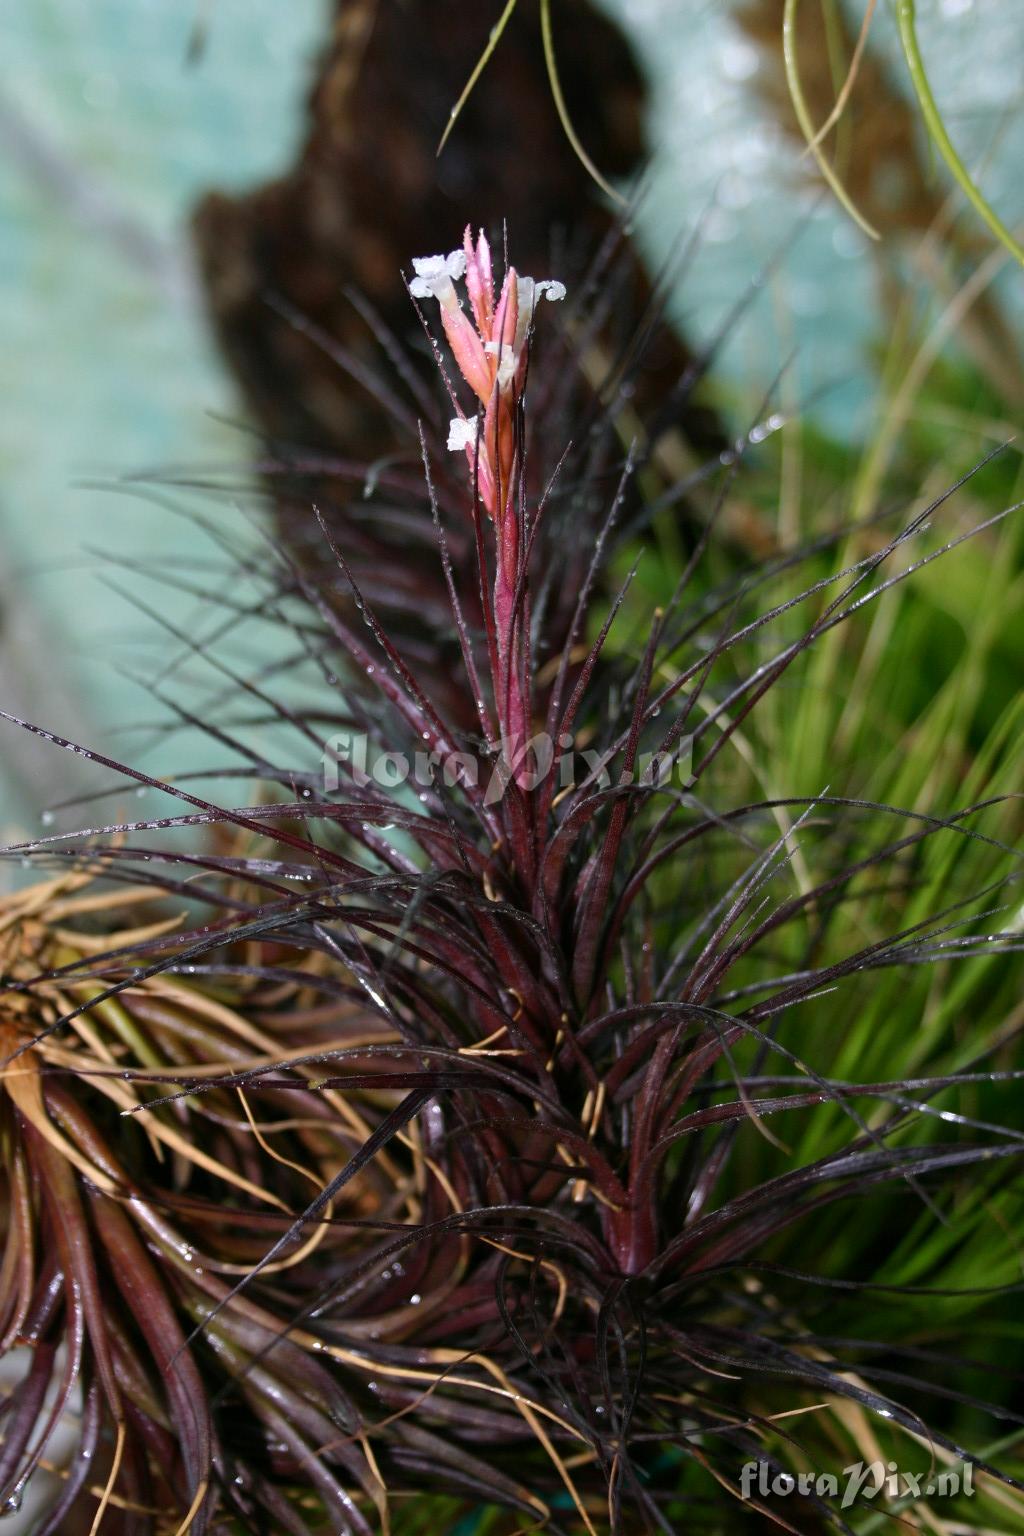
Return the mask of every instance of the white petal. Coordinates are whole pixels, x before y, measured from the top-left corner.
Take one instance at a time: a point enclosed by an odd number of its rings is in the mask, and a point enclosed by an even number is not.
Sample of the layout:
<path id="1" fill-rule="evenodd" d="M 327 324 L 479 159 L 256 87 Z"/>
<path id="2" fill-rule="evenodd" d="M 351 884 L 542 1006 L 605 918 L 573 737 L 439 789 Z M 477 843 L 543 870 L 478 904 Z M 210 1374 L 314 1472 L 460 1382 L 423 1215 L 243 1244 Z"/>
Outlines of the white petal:
<path id="1" fill-rule="evenodd" d="M 465 274 L 466 260 L 464 251 L 457 250 L 445 255 L 434 255 L 412 259 L 416 275 L 408 286 L 413 297 L 420 298 L 434 297 L 443 304 L 454 305 L 457 301 L 452 280 L 460 278 Z"/>
<path id="2" fill-rule="evenodd" d="M 511 346 L 505 345 L 502 349 L 496 377 L 499 388 L 504 389 L 510 385 L 516 369 L 516 354 Z"/>
<path id="3" fill-rule="evenodd" d="M 527 326 L 532 315 L 534 305 L 536 284 L 532 278 L 517 275 L 517 306 L 520 316 L 525 312 L 527 316 Z"/>
<path id="4" fill-rule="evenodd" d="M 517 276 L 517 319 L 513 344 L 514 349 L 517 354 L 521 351 L 532 323 L 535 298 L 535 284 L 533 278 Z"/>
<path id="5" fill-rule="evenodd" d="M 439 277 L 445 273 L 447 258 L 442 255 L 413 258 L 413 267 L 418 277 L 428 280 Z"/>
<path id="6" fill-rule="evenodd" d="M 563 300 L 567 294 L 565 284 L 557 280 L 542 280 L 535 285 L 537 295 L 544 294 L 549 301 L 556 302 Z"/>
<path id="7" fill-rule="evenodd" d="M 477 440 L 477 421 L 464 418 L 456 417 L 450 420 L 447 448 L 451 451 L 457 451 L 475 447 Z"/>

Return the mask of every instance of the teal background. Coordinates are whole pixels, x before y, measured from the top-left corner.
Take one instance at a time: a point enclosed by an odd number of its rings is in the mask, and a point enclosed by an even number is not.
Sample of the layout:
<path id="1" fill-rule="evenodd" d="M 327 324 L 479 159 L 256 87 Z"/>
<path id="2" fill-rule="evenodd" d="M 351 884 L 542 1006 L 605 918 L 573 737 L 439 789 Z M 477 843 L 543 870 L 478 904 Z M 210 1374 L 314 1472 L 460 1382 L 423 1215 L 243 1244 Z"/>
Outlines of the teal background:
<path id="1" fill-rule="evenodd" d="M 322 0 L 269 0 L 196 7 L 162 0 L 32 0 L 31 4 L 4 7 L 6 66 L 0 97 L 0 325 L 6 365 L 0 425 L 0 595 L 3 623 L 3 705 L 80 740 L 131 755 L 136 743 L 109 728 L 150 708 L 113 667 L 121 662 L 143 671 L 165 639 L 103 584 L 105 550 L 187 561 L 196 541 L 187 528 L 137 500 L 82 485 L 146 469 L 244 458 L 244 438 L 217 417 L 237 412 L 237 402 L 205 330 L 187 236 L 189 208 L 208 186 L 243 188 L 285 170 L 301 138 L 301 101 L 329 8 Z M 38 824 L 40 810 L 82 783 L 83 766 L 4 727 L 0 742 L 3 835 L 7 840 Z M 181 625 L 194 618 L 189 600 L 142 583 L 137 588 Z M 187 62 L 194 28 L 205 24 L 205 44 L 198 63 Z M 158 766 L 174 768 L 188 756 L 188 744 L 181 740 Z"/>

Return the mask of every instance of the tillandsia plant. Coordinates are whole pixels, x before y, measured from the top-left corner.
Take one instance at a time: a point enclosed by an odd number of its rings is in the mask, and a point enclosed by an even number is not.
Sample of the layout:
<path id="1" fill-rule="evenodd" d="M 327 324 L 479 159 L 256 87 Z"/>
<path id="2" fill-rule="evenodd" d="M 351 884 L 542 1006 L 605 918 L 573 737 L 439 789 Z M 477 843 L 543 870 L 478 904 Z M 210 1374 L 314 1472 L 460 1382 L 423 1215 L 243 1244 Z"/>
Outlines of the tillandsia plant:
<path id="1" fill-rule="evenodd" d="M 2 1270 L 8 1341 L 30 1349 L 4 1449 L 8 1496 L 23 1485 L 48 1434 L 43 1395 L 64 1338 L 60 1408 L 80 1381 L 83 1445 L 104 1475 L 78 1481 L 94 1531 L 350 1532 L 479 1529 L 579 1533 L 731 1529 L 747 1517 L 799 1531 L 873 1529 L 871 1483 L 846 1496 L 827 1476 L 854 1461 L 968 1473 L 981 1502 L 1019 1519 L 1024 1508 L 1012 1454 L 1021 1418 L 948 1377 L 965 1294 L 941 1263 L 905 1278 L 880 1237 L 870 1273 L 841 1271 L 842 1223 L 910 1229 L 919 1254 L 965 1243 L 988 1217 L 1008 1218 L 1024 1137 L 1005 1123 L 1015 1092 L 1019 1017 L 988 1039 L 964 1024 L 951 1045 L 927 1019 L 911 1071 L 834 1070 L 854 1021 L 896 969 L 910 1010 L 927 967 L 952 991 L 966 969 L 1012 965 L 1015 802 L 1000 794 L 943 810 L 901 809 L 825 786 L 804 797 L 757 793 L 748 749 L 755 708 L 800 678 L 808 656 L 947 546 L 900 564 L 958 485 L 888 534 L 883 516 L 817 542 L 853 541 L 853 560 L 807 585 L 798 551 L 712 585 L 700 573 L 744 446 L 725 457 L 709 522 L 652 613 L 622 565 L 649 523 L 643 443 L 621 444 L 622 407 L 636 350 L 588 407 L 579 448 L 562 440 L 564 372 L 532 346 L 539 297 L 564 298 L 563 356 L 584 351 L 591 321 L 559 284 L 494 273 L 488 239 L 467 233 L 460 251 L 417 260 L 410 291 L 431 325 L 451 419 L 422 428 L 423 483 L 384 486 L 389 510 L 433 531 L 458 663 L 446 692 L 464 700 L 453 721 L 365 594 L 345 551 L 344 524 L 317 518 L 336 569 L 311 568 L 271 541 L 238 550 L 214 527 L 239 576 L 230 598 L 217 582 L 216 637 L 268 626 L 289 654 L 247 674 L 204 640 L 186 637 L 185 655 L 208 659 L 230 691 L 178 720 L 203 726 L 264 789 L 259 804 L 235 807 L 27 725 L 144 789 L 177 799 L 181 812 L 43 838 L 17 854 L 88 871 L 114 912 L 140 886 L 176 910 L 174 927 L 28 942 L 57 886 L 10 910 L 18 960 L 5 966 L 17 1007 L 4 1061 L 6 1201 L 16 1254 Z M 1021 1288 L 1010 1240 L 981 1305 L 997 1308 Z M 124 1287 L 121 1263 L 138 1276 L 125 1318 L 93 1277 Z M 984 1319 L 963 1376 L 995 1370 Z M 850 1296 L 870 1300 L 871 1334 L 844 1322 Z M 563 625 L 558 588 L 587 549 Z M 454 538 L 476 551 L 472 580 L 449 554 Z M 889 1513 L 911 1520 L 900 1484 L 881 1493 Z M 880 1026 L 905 1037 L 919 1021 L 902 1015 Z M 957 885 L 962 848 L 978 880 Z"/>
<path id="2" fill-rule="evenodd" d="M 356 1109 L 320 1092 L 277 1098 L 280 1119 L 259 1124 L 243 1091 L 186 1099 L 169 1112 L 125 1119 L 141 1102 L 134 1073 L 175 1084 L 179 1075 L 213 1077 L 277 1056 L 282 1043 L 268 1023 L 283 1005 L 294 1042 L 321 1038 L 315 1006 L 322 980 L 314 972 L 278 970 L 272 993 L 252 981 L 259 967 L 239 965 L 241 1012 L 227 1004 L 225 986 L 201 991 L 160 969 L 112 996 L 103 984 L 181 925 L 173 915 L 127 930 L 118 917 L 141 918 L 169 895 L 166 883 L 98 886 L 88 866 L 31 886 L 0 905 L 0 934 L 6 990 L 0 1099 L 6 1243 L 0 1274 L 0 1314 L 6 1395 L 0 1485 L 5 1512 L 18 1511 L 41 1477 L 53 1496 L 37 1498 L 34 1532 L 207 1530 L 217 1482 L 230 1486 L 239 1509 L 255 1501 L 288 1530 L 288 1510 L 267 1481 L 266 1458 L 293 1471 L 304 1462 L 303 1436 L 357 1425 L 342 1394 L 306 1349 L 287 1342 L 261 1370 L 254 1362 L 269 1345 L 281 1345 L 283 1319 L 249 1304 L 227 1308 L 205 1334 L 202 1360 L 185 1344 L 188 1329 L 222 1299 L 310 1189 L 319 1187 L 341 1147 L 370 1133 Z M 249 1368 L 242 1416 L 235 1403 L 227 1441 L 215 1427 L 215 1385 L 230 1382 L 242 1363 Z M 365 1179 L 347 1197 L 348 1208 L 379 1211 L 381 1203 Z M 303 1263 L 327 1233 L 320 1229 L 280 1267 Z M 256 1425 L 261 1456 L 246 1445 Z M 77 1446 L 68 1451 L 68 1426 L 77 1430 Z"/>

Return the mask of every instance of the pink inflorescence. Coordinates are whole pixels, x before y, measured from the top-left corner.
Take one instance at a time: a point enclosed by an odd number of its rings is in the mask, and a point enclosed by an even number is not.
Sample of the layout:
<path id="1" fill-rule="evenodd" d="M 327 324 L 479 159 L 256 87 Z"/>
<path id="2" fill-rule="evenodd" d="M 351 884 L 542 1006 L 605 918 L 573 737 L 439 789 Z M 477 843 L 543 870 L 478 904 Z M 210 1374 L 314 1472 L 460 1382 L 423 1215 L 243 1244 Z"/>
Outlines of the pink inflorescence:
<path id="1" fill-rule="evenodd" d="M 475 245 L 467 225 L 463 247 L 445 256 L 418 258 L 412 263 L 416 274 L 409 288 L 414 297 L 435 297 L 439 303 L 444 330 L 459 370 L 485 411 L 482 427 L 461 413 L 451 421 L 448 448 L 466 451 L 482 502 L 500 532 L 512 503 L 517 477 L 514 410 L 523 388 L 528 338 L 537 300 L 543 295 L 554 302 L 565 297 L 564 284 L 549 280 L 537 282 L 509 267 L 496 302 L 490 246 L 481 230 Z M 455 283 L 464 277 L 473 319 L 464 311 Z"/>
<path id="2" fill-rule="evenodd" d="M 520 488 L 521 456 L 516 414 L 524 388 L 529 338 L 536 304 L 542 296 L 554 302 L 566 296 L 562 282 L 522 277 L 510 266 L 496 298 L 490 246 L 481 230 L 475 243 L 467 225 L 462 248 L 448 254 L 415 259 L 410 291 L 414 298 L 434 298 L 438 302 L 445 334 L 460 373 L 475 395 L 483 414 L 468 418 L 462 411 L 450 422 L 448 448 L 465 452 L 478 498 L 495 528 L 494 622 L 498 654 L 497 693 L 505 750 L 516 761 L 528 734 L 527 686 L 521 652 L 523 602 L 520 563 L 523 556 L 517 496 Z M 464 278 L 472 317 L 466 312 L 455 284 Z"/>

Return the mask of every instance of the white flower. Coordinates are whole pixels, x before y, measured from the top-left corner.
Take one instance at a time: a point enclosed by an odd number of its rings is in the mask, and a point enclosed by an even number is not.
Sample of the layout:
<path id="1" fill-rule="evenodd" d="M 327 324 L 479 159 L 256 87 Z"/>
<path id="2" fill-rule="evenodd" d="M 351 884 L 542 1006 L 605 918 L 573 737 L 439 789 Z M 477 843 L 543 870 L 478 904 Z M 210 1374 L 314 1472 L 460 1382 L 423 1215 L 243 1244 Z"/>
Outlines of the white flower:
<path id="1" fill-rule="evenodd" d="M 475 447 L 478 433 L 476 419 L 472 420 L 460 417 L 454 417 L 450 421 L 447 445 L 448 450 L 457 451 Z"/>
<path id="2" fill-rule="evenodd" d="M 443 304 L 457 301 L 452 281 L 459 279 L 465 274 L 466 266 L 465 251 L 458 249 L 446 255 L 437 255 L 413 259 L 413 267 L 416 274 L 409 286 L 410 293 L 417 298 L 435 297 Z"/>
<path id="3" fill-rule="evenodd" d="M 528 277 L 517 277 L 518 318 L 513 346 L 517 355 L 521 350 L 532 322 L 535 305 L 538 299 L 543 296 L 551 302 L 557 302 L 565 299 L 566 289 L 562 282 L 555 280 L 546 280 L 536 281 Z"/>

